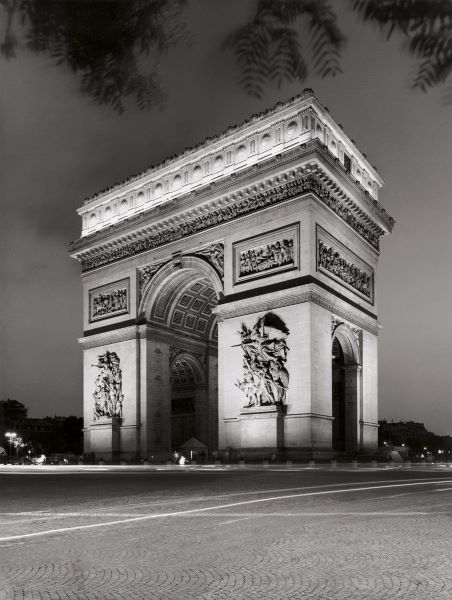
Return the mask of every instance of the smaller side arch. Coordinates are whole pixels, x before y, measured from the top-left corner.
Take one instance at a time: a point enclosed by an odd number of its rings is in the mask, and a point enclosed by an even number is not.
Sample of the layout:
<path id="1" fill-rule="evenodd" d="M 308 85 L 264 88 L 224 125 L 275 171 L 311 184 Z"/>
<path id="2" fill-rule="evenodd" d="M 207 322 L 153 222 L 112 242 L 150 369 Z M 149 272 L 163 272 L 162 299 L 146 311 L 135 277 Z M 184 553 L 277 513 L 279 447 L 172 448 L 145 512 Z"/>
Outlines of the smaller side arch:
<path id="1" fill-rule="evenodd" d="M 179 376 L 183 376 L 185 372 L 189 369 L 193 378 L 193 385 L 203 384 L 202 385 L 206 384 L 206 374 L 199 360 L 191 354 L 187 352 L 180 352 L 170 362 L 171 385 L 178 385 L 177 380 Z"/>
<path id="2" fill-rule="evenodd" d="M 341 346 L 344 356 L 344 364 L 349 365 L 361 365 L 361 355 L 359 346 L 354 332 L 349 325 L 340 322 L 333 331 L 332 339 L 337 338 Z"/>

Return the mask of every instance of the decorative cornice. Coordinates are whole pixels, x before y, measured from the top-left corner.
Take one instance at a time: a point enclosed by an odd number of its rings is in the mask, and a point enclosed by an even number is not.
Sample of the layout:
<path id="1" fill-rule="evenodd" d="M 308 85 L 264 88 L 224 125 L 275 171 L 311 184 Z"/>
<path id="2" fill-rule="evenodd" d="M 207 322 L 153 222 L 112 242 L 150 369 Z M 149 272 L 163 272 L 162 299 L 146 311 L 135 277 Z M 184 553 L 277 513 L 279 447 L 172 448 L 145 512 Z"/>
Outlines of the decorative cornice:
<path id="1" fill-rule="evenodd" d="M 95 347 L 118 343 L 119 342 L 139 339 L 140 335 L 140 328 L 135 325 L 107 332 L 94 334 L 89 336 L 77 339 L 84 350 Z"/>
<path id="2" fill-rule="evenodd" d="M 201 206 L 193 207 L 193 199 L 200 201 L 210 199 L 213 191 L 217 194 L 229 191 L 229 195 L 220 199 L 220 203 L 233 201 L 238 196 L 251 193 L 272 183 L 268 180 L 244 189 L 238 192 L 230 191 L 231 187 L 236 189 L 238 185 L 247 183 L 250 177 L 255 178 L 257 171 L 262 176 L 276 168 L 289 166 L 295 162 L 299 165 L 301 160 L 307 160 L 309 156 L 319 154 L 331 168 L 335 169 L 355 187 L 365 204 L 381 218 L 387 229 L 383 229 L 376 224 L 362 208 L 348 199 L 346 195 L 316 161 L 308 164 L 308 171 L 319 179 L 346 204 L 352 207 L 357 217 L 365 223 L 380 236 L 393 229 L 394 221 L 376 199 L 372 198 L 367 191 L 346 169 L 339 159 L 330 154 L 326 145 L 316 138 L 286 150 L 281 154 L 272 155 L 259 163 L 248 166 L 223 177 L 200 186 L 189 192 L 183 192 L 160 204 L 154 205 L 113 223 L 105 226 L 69 243 L 68 248 L 72 253 L 94 243 L 109 239 L 114 234 L 129 230 L 131 226 L 148 224 L 150 220 L 161 219 L 167 217 L 174 222 L 180 219 L 180 215 L 174 217 L 174 211 L 186 207 L 192 214 L 199 210 L 203 211 L 215 207 L 215 202 Z M 273 177 L 277 181 L 289 177 L 285 176 Z M 296 167 L 297 174 L 302 174 L 303 168 Z"/>
<path id="3" fill-rule="evenodd" d="M 245 190 L 236 195 L 236 201 L 226 205 L 186 220 L 179 216 L 178 223 L 164 228 L 160 223 L 152 228 L 155 233 L 132 234 L 135 241 L 117 240 L 112 249 L 107 249 L 113 243 L 78 255 L 82 263 L 82 271 L 86 272 L 107 264 L 139 254 L 188 236 L 214 227 L 252 213 L 286 201 L 302 194 L 312 193 L 378 251 L 379 245 L 379 236 L 354 215 L 351 208 L 354 204 L 350 199 L 347 207 L 338 197 L 313 175 L 296 178 L 264 191 L 247 196 Z"/>

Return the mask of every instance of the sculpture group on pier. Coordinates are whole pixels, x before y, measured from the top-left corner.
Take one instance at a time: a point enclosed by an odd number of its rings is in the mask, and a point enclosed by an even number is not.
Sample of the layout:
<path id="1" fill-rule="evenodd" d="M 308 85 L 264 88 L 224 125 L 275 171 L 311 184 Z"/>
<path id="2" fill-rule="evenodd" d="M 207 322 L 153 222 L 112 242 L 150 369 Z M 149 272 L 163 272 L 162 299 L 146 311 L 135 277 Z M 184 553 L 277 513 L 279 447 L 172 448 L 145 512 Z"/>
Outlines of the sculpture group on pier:
<path id="1" fill-rule="evenodd" d="M 96 378 L 94 395 L 94 420 L 98 420 L 101 417 L 122 417 L 122 411 L 123 397 L 122 390 L 122 372 L 120 366 L 120 360 L 117 354 L 113 352 L 106 351 L 105 353 L 98 356 L 98 363 L 94 366 L 101 370 Z"/>
<path id="2" fill-rule="evenodd" d="M 240 332 L 241 340 L 240 346 L 243 352 L 243 366 L 244 378 L 236 383 L 237 387 L 243 391 L 247 399 L 246 408 L 259 406 L 284 404 L 289 382 L 289 373 L 285 366 L 289 349 L 284 336 L 290 333 L 280 318 L 269 312 L 265 317 L 259 318 L 253 328 L 248 328 L 244 323 Z M 283 333 L 284 337 L 274 337 L 267 333 L 269 329 Z"/>

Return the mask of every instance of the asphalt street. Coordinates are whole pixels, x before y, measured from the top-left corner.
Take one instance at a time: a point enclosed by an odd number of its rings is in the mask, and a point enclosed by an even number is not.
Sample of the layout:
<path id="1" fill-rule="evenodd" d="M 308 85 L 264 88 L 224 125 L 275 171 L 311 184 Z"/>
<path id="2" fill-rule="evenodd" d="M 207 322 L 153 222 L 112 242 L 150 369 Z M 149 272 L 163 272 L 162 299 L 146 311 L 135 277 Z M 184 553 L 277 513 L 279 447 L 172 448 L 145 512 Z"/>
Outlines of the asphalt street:
<path id="1" fill-rule="evenodd" d="M 74 467 L 7 467 L 0 467 L 0 600 L 91 600 L 99 599 L 204 600 L 261 599 L 360 600 L 389 599 L 430 600 L 452 598 L 452 467 L 393 468 L 181 467 L 144 468 Z"/>

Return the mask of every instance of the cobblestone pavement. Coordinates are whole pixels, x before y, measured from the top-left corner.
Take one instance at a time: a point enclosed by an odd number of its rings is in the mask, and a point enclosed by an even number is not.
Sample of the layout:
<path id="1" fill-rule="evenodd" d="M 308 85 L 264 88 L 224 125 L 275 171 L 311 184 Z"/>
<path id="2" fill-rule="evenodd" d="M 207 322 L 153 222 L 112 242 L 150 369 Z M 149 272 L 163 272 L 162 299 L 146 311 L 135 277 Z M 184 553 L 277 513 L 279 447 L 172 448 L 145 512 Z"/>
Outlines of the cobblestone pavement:
<path id="1" fill-rule="evenodd" d="M 202 600 L 262 599 L 269 600 L 367 600 L 386 599 L 432 600 L 452 598 L 452 471 L 378 470 L 298 470 L 270 469 L 126 471 L 62 470 L 0 471 L 0 600 L 95 600 L 99 599 Z"/>

